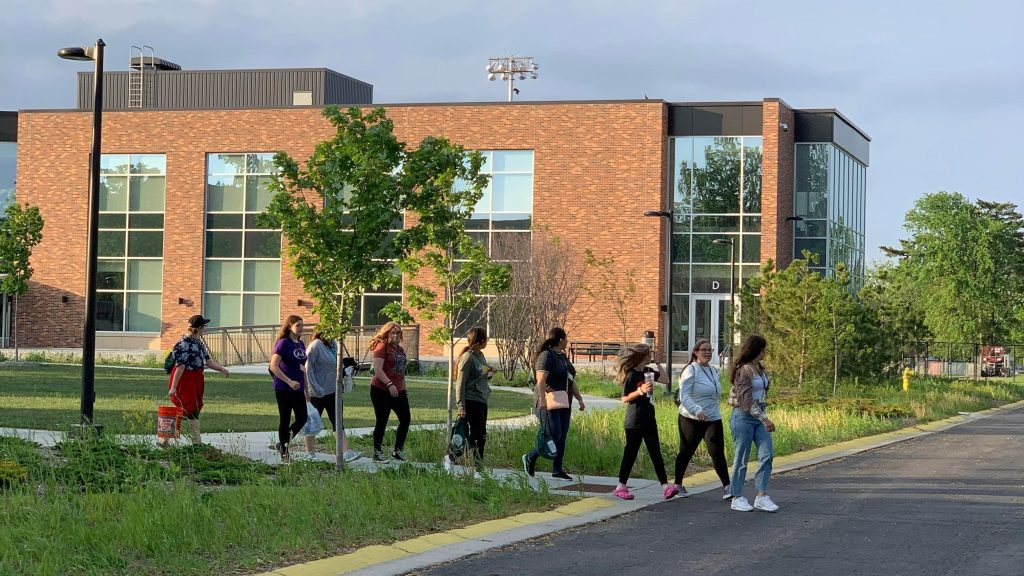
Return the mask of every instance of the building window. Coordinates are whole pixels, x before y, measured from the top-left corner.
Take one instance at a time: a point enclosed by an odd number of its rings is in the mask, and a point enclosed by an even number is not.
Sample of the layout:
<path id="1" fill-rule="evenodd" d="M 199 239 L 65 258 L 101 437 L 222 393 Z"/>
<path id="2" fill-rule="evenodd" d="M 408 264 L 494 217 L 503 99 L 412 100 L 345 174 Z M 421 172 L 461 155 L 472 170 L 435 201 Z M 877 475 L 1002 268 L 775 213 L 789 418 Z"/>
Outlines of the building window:
<path id="1" fill-rule="evenodd" d="M 221 327 L 278 324 L 280 320 L 281 230 L 265 228 L 258 221 L 258 215 L 266 209 L 273 197 L 269 187 L 274 170 L 273 153 L 248 153 L 244 154 L 207 154 L 205 263 L 204 286 L 204 315 L 211 319 L 211 325 Z"/>
<path id="2" fill-rule="evenodd" d="M 161 332 L 163 242 L 166 160 L 163 154 L 120 154 L 101 156 L 100 199 L 97 275 L 96 329 L 100 331 Z"/>
<path id="3" fill-rule="evenodd" d="M 482 150 L 485 161 L 480 173 L 489 175 L 490 179 L 466 226 L 467 233 L 483 246 L 491 260 L 502 262 L 514 262 L 528 255 L 531 245 L 532 216 L 534 184 L 534 152 L 530 150 Z M 466 326 L 478 325 L 487 326 L 486 303 L 467 321 Z"/>
<path id="4" fill-rule="evenodd" d="M 794 189 L 795 215 L 805 219 L 797 223 L 794 244 L 794 258 L 802 258 L 803 249 L 818 255 L 819 263 L 813 268 L 827 275 L 833 274 L 840 262 L 846 267 L 851 276 L 850 290 L 857 291 L 864 283 L 864 226 L 866 167 L 832 143 L 799 143 L 795 150 L 795 185 Z"/>
<path id="5" fill-rule="evenodd" d="M 8 206 L 15 201 L 15 189 L 17 154 L 17 144 L 13 142 L 0 142 L 0 217 L 2 217 Z"/>

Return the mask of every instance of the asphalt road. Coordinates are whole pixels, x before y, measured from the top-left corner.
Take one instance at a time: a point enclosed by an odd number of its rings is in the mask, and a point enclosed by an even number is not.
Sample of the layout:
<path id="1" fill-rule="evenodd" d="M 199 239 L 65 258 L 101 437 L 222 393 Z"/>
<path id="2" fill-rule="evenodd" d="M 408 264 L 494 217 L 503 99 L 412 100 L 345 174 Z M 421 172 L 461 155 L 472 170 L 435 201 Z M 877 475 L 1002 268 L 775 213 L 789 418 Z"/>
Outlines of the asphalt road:
<path id="1" fill-rule="evenodd" d="M 581 575 L 606 576 L 680 574 L 717 575 L 926 575 L 987 576 L 1024 575 L 1024 409 L 1018 409 L 941 432 L 827 463 L 774 476 L 769 492 L 782 509 L 776 513 L 731 511 L 718 490 L 664 503 L 604 522 L 543 537 L 413 573 L 419 575 L 542 576 Z M 752 486 L 747 483 L 747 492 L 752 501 Z"/>

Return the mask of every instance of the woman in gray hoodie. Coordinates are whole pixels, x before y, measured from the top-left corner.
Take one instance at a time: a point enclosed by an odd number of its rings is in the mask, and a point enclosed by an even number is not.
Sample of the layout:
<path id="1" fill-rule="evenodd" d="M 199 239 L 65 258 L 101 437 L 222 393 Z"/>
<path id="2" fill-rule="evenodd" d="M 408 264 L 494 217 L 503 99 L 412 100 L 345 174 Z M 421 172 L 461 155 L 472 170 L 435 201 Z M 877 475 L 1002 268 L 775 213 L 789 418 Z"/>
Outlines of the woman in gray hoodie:
<path id="1" fill-rule="evenodd" d="M 338 341 L 326 339 L 322 332 L 317 330 L 306 352 L 307 357 L 306 364 L 307 399 L 317 413 L 321 415 L 326 411 L 336 435 L 338 430 L 335 411 L 335 395 L 337 391 L 337 381 Z M 342 430 L 343 458 L 345 462 L 350 462 L 360 457 L 362 453 L 348 449 L 348 441 Z M 307 456 L 310 460 L 315 452 L 315 435 L 305 434 L 304 439 Z"/>
<path id="2" fill-rule="evenodd" d="M 681 482 L 694 453 L 703 439 L 706 445 L 716 472 L 723 486 L 723 499 L 731 499 L 730 480 L 725 452 L 725 442 L 722 415 L 720 408 L 722 387 L 717 369 L 709 363 L 714 353 L 710 341 L 702 338 L 695 341 L 690 360 L 681 373 L 679 389 L 679 409 L 678 424 L 680 439 L 680 448 L 675 465 L 675 484 L 679 488 L 681 497 L 686 497 L 687 493 Z"/>

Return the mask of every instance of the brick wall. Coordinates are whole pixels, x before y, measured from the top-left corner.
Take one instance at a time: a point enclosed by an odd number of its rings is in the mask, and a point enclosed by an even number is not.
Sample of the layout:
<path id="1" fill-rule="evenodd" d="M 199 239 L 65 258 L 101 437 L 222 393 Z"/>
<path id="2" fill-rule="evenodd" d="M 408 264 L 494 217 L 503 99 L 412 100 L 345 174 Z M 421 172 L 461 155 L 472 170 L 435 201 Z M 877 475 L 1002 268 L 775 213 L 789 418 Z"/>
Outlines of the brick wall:
<path id="1" fill-rule="evenodd" d="M 443 135 L 471 149 L 534 149 L 534 225 L 547 227 L 580 251 L 589 248 L 641 271 L 632 331 L 637 339 L 645 329 L 662 328 L 658 307 L 665 281 L 662 268 L 664 223 L 642 217 L 645 210 L 661 208 L 666 184 L 666 107 L 660 102 L 616 102 L 494 105 L 416 105 L 387 107 L 399 138 L 412 146 L 428 135 Z M 303 161 L 318 141 L 331 137 L 332 129 L 317 109 L 276 110 L 148 111 L 107 112 L 103 124 L 103 153 L 163 153 L 167 156 L 162 345 L 166 348 L 179 336 L 189 316 L 201 311 L 206 154 L 218 152 L 271 152 L 282 150 Z M 35 273 L 29 293 L 21 300 L 19 320 L 27 329 L 21 341 L 23 346 L 81 346 L 88 186 L 88 155 L 91 145 L 91 114 L 87 112 L 30 112 L 19 113 L 18 199 L 39 206 L 45 219 L 44 238 L 32 257 Z M 584 298 L 576 312 L 588 320 L 570 336 L 577 339 L 615 339 L 617 321 L 608 307 Z M 283 258 L 280 316 L 296 313 L 316 322 L 308 309 L 296 306 L 299 299 L 309 300 Z M 423 356 L 441 352 L 424 341 L 420 346 Z M 179 297 L 193 302 L 193 306 L 179 305 Z"/>

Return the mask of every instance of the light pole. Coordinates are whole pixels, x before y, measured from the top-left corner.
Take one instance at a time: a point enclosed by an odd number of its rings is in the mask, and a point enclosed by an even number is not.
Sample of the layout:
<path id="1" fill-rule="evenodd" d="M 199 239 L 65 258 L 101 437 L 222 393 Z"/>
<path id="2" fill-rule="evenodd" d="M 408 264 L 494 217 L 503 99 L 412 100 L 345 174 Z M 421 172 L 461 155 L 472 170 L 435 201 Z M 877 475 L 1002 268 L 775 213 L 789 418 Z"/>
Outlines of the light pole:
<path id="1" fill-rule="evenodd" d="M 651 210 L 643 212 L 645 217 L 658 217 L 667 219 L 668 223 L 667 263 L 668 267 L 666 295 L 666 304 L 663 308 L 666 312 L 666 333 L 664 338 L 666 354 L 666 369 L 669 376 L 669 381 L 666 385 L 666 395 L 672 395 L 673 368 L 672 364 L 673 350 L 672 301 L 673 279 L 673 258 L 672 251 L 674 236 L 674 213 L 670 211 L 659 211 Z"/>
<path id="2" fill-rule="evenodd" d="M 91 60 L 95 62 L 93 81 L 93 114 L 92 147 L 90 159 L 90 182 L 88 208 L 87 256 L 83 340 L 81 406 L 80 428 L 84 431 L 94 429 L 93 420 L 95 395 L 94 380 L 95 358 L 95 317 L 99 199 L 102 112 L 103 102 L 103 57 L 105 42 L 101 39 L 97 39 L 95 46 L 62 48 L 58 52 L 58 56 L 63 59 L 87 61 Z"/>
<path id="3" fill-rule="evenodd" d="M 520 80 L 525 80 L 528 73 L 531 79 L 538 79 L 537 71 L 539 67 L 534 61 L 532 57 L 516 57 L 511 55 L 507 57 L 490 58 L 486 70 L 488 74 L 488 79 L 492 81 L 499 79 L 508 82 L 508 101 L 512 103 L 514 93 L 518 93 L 518 89 L 514 89 L 514 80 L 517 73 Z"/>
<path id="4" fill-rule="evenodd" d="M 732 327 L 738 322 L 738 316 L 735 301 L 735 286 L 736 282 L 735 275 L 735 237 L 714 239 L 712 244 L 725 245 L 729 245 L 730 249 L 730 310 L 733 316 L 733 320 L 730 324 L 728 347 L 729 353 L 726 357 L 728 360 L 725 367 L 726 372 L 730 373 L 732 362 L 733 331 Z"/>

